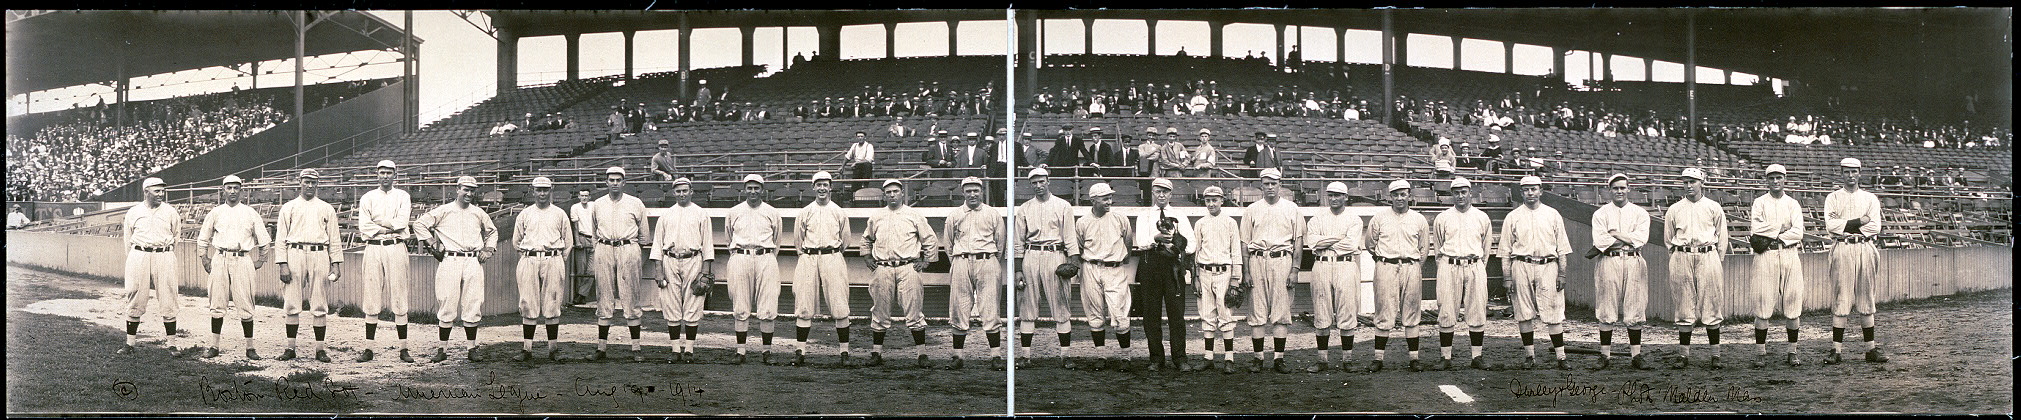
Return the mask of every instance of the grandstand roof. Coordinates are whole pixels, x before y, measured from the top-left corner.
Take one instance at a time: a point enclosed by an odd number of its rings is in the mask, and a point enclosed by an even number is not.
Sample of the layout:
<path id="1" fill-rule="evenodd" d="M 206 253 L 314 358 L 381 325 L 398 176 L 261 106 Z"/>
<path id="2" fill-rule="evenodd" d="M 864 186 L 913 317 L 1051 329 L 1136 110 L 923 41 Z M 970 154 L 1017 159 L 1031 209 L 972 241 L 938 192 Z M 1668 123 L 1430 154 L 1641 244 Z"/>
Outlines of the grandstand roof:
<path id="1" fill-rule="evenodd" d="M 490 17 L 492 26 L 506 30 L 518 37 L 533 37 L 566 34 L 679 29 L 681 15 L 686 15 L 692 28 L 840 25 L 958 20 L 1002 20 L 1006 14 L 1000 9 L 973 9 L 969 10 L 863 10 L 841 11 L 803 10 L 758 10 L 656 11 L 622 10 L 561 12 L 552 11 L 498 10 L 484 12 Z"/>
<path id="2" fill-rule="evenodd" d="M 294 57 L 294 26 L 289 12 L 254 11 L 56 11 L 11 20 L 6 23 L 7 95 L 64 87 L 115 81 L 122 73 L 131 78 L 215 66 L 225 66 Z M 315 55 L 397 48 L 406 34 L 398 27 L 362 11 L 311 12 L 312 20 L 320 14 L 324 19 L 309 29 L 304 54 Z"/>

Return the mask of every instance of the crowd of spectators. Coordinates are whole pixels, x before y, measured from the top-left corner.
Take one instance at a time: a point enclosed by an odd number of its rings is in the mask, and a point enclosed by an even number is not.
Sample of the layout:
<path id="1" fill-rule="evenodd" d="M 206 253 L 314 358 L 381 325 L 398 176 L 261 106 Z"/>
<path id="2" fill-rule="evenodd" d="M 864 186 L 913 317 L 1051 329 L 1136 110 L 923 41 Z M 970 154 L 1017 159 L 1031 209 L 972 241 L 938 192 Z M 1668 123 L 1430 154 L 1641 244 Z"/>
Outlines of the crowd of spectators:
<path id="1" fill-rule="evenodd" d="M 1304 90 L 1297 86 L 1278 85 L 1275 92 L 1247 94 L 1221 91 L 1216 81 L 1193 81 L 1181 85 L 1145 83 L 1140 88 L 1133 79 L 1124 87 L 1103 89 L 1072 86 L 1057 90 L 1043 86 L 1031 99 L 1030 110 L 1035 113 L 1071 115 L 1077 118 L 1100 118 L 1107 115 L 1196 115 L 1298 117 L 1354 120 L 1363 119 L 1368 111 L 1368 102 L 1339 91 Z"/>
<path id="2" fill-rule="evenodd" d="M 125 127 L 118 127 L 111 109 L 104 105 L 63 111 L 50 123 L 35 130 L 30 135 L 7 135 L 7 193 L 9 200 L 30 201 L 82 200 L 271 127 L 285 120 L 288 115 L 276 106 L 280 98 L 265 92 L 249 91 L 138 102 L 128 107 Z"/>
<path id="3" fill-rule="evenodd" d="M 796 121 L 829 118 L 892 117 L 928 117 L 986 115 L 999 109 L 995 94 L 995 83 L 991 82 L 973 90 L 966 90 L 943 88 L 939 82 L 920 82 L 916 88 L 907 90 L 893 89 L 889 91 L 883 86 L 864 86 L 861 92 L 853 96 L 829 97 L 794 106 L 789 116 Z"/>
<path id="4" fill-rule="evenodd" d="M 1966 121 L 1956 124 L 1926 124 L 1913 120 L 1902 122 L 1886 118 L 1875 120 L 1860 120 L 1803 115 L 1786 117 L 1783 121 L 1763 121 L 1751 124 L 1719 125 L 1708 129 L 1707 138 L 1719 141 L 1783 142 L 1797 144 L 1834 144 L 1857 145 L 1892 144 L 1937 148 L 1983 148 L 2002 149 L 2011 147 L 2011 131 L 2004 128 L 1979 128 Z"/>

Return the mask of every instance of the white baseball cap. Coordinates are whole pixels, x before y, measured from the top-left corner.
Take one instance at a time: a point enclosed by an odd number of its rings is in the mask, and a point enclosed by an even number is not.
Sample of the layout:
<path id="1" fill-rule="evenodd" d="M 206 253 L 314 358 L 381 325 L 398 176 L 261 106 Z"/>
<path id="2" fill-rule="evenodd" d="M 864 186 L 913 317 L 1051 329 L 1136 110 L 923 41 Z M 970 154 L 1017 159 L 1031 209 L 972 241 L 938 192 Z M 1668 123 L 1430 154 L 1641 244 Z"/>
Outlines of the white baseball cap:
<path id="1" fill-rule="evenodd" d="M 980 186 L 984 184 L 983 183 L 980 178 L 972 176 L 963 178 L 960 185 L 965 186 L 972 184 Z"/>
<path id="2" fill-rule="evenodd" d="M 299 177 L 304 178 L 319 178 L 319 172 L 312 168 L 310 169 L 304 169 L 298 173 Z"/>
<path id="3" fill-rule="evenodd" d="M 1451 143 L 1449 139 L 1445 137 L 1439 137 L 1437 141 L 1437 145 L 1450 145 Z"/>
<path id="4" fill-rule="evenodd" d="M 1692 168 L 1684 168 L 1681 175 L 1684 177 L 1696 179 L 1704 182 L 1707 178 L 1703 170 L 1694 167 Z"/>
<path id="5" fill-rule="evenodd" d="M 1106 183 L 1097 183 L 1090 187 L 1088 195 L 1090 197 L 1094 197 L 1107 196 L 1113 194 L 1114 190 Z"/>
<path id="6" fill-rule="evenodd" d="M 227 175 L 222 179 L 222 184 L 235 184 L 233 183 L 243 184 L 243 180 L 239 177 L 235 175 Z"/>
<path id="7" fill-rule="evenodd" d="M 1612 184 L 1616 179 L 1627 180 L 1631 178 L 1623 173 L 1614 173 L 1607 178 L 1607 183 Z"/>
<path id="8" fill-rule="evenodd" d="M 1841 160 L 1839 165 L 1843 167 L 1850 168 L 1861 168 L 1862 166 L 1860 161 L 1856 158 L 1847 157 Z"/>
<path id="9" fill-rule="evenodd" d="M 755 174 L 747 174 L 743 179 L 744 183 L 756 182 L 761 184 L 766 183 L 764 179 L 761 175 Z"/>
<path id="10" fill-rule="evenodd" d="M 1206 196 L 1218 196 L 1216 197 L 1224 196 L 1223 190 L 1217 186 L 1207 186 L 1202 192 L 1203 197 Z"/>
<path id="11" fill-rule="evenodd" d="M 626 175 L 626 172 L 624 168 L 618 166 L 614 166 L 609 168 L 604 172 L 607 174 L 616 174 L 622 176 Z"/>
<path id="12" fill-rule="evenodd" d="M 1148 133 L 1156 134 L 1158 131 L 1156 127 L 1147 126 L 1146 128 L 1145 126 L 1145 132 Z"/>
<path id="13" fill-rule="evenodd" d="M 457 179 L 457 184 L 460 186 L 476 188 L 479 187 L 477 180 L 473 177 L 469 176 L 459 176 Z"/>
<path id="14" fill-rule="evenodd" d="M 163 185 L 166 183 L 162 179 L 154 177 L 149 177 L 144 180 L 142 184 L 142 188 L 150 187 L 158 185 Z"/>
<path id="15" fill-rule="evenodd" d="M 1767 166 L 1767 167 L 1765 172 L 1775 174 L 1787 174 L 1787 170 L 1783 165 L 1779 164 L 1771 164 Z"/>
<path id="16" fill-rule="evenodd" d="M 1211 135 L 1211 130 L 1207 128 L 1203 128 L 1198 131 L 1198 134 L 1206 134 Z"/>
<path id="17" fill-rule="evenodd" d="M 887 179 L 881 183 L 881 187 L 886 187 L 894 185 L 898 185 L 902 188 L 904 186 L 902 182 L 896 179 Z"/>
<path id="18" fill-rule="evenodd" d="M 397 169 L 395 163 L 390 160 L 382 160 L 377 163 L 376 167 L 379 168 Z"/>
<path id="19" fill-rule="evenodd" d="M 1049 172 L 1043 167 L 1036 167 L 1028 172 L 1027 178 L 1040 177 L 1049 177 Z"/>
<path id="20" fill-rule="evenodd" d="M 554 183 L 548 178 L 543 176 L 541 177 L 537 177 L 532 180 L 531 185 L 534 188 L 552 188 Z"/>
<path id="21" fill-rule="evenodd" d="M 825 171 L 819 171 L 813 174 L 811 179 L 814 181 L 829 180 L 833 180 L 832 176 L 829 172 Z"/>
<path id="22" fill-rule="evenodd" d="M 1534 185 L 1541 186 L 1543 183 L 1540 177 L 1532 175 L 1530 176 L 1524 176 L 1519 182 L 1519 186 L 1525 186 Z"/>
<path id="23" fill-rule="evenodd" d="M 672 186 L 687 185 L 691 184 L 692 182 L 689 178 L 685 177 L 679 177 L 672 181 Z"/>
<path id="24" fill-rule="evenodd" d="M 1411 188 L 1409 181 L 1398 179 L 1400 180 L 1395 180 L 1388 184 L 1387 190 L 1392 192 L 1398 190 L 1402 190 Z"/>
<path id="25" fill-rule="evenodd" d="M 1340 193 L 1344 194 L 1349 193 L 1349 187 L 1343 182 L 1335 181 L 1327 184 L 1325 188 L 1325 192 L 1330 193 Z"/>
<path id="26" fill-rule="evenodd" d="M 1450 184 L 1450 188 L 1471 188 L 1471 181 L 1466 178 L 1462 177 L 1455 177 Z"/>
<path id="27" fill-rule="evenodd" d="M 1259 178 L 1270 179 L 1281 179 L 1282 176 L 1281 171 L 1275 168 L 1267 168 L 1260 171 Z"/>
<path id="28" fill-rule="evenodd" d="M 1152 182 L 1152 186 L 1155 188 L 1164 188 L 1168 190 L 1173 190 L 1173 183 L 1169 179 L 1163 178 L 1155 178 Z"/>

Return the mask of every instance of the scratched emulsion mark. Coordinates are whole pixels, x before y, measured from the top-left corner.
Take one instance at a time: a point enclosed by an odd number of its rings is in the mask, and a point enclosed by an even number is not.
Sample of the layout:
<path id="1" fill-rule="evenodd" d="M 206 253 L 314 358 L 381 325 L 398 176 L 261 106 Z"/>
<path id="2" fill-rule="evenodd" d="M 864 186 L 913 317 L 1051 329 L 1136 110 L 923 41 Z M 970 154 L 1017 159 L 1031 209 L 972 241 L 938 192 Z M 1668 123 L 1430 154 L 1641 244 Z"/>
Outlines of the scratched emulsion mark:
<path id="1" fill-rule="evenodd" d="M 1744 403 L 1758 402 L 1764 399 L 1750 389 L 1720 384 L 1706 384 L 1652 383 L 1635 380 L 1624 382 L 1589 382 L 1569 380 L 1553 382 L 1526 383 L 1518 379 L 1509 379 L 1509 392 L 1512 396 L 1528 398 L 1549 398 L 1553 405 L 1571 400 L 1588 404 L 1612 404 L 1629 406 L 1663 404 Z"/>

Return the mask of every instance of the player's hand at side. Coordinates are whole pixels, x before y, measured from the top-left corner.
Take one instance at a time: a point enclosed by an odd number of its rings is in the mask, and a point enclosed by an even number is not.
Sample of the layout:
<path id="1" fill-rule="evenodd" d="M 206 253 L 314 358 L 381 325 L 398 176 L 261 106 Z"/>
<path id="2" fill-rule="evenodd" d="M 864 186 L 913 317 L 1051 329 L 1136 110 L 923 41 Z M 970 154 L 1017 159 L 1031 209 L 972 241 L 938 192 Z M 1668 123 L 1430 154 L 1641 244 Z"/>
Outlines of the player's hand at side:
<path id="1" fill-rule="evenodd" d="M 207 251 L 200 258 L 201 265 L 204 271 L 207 273 L 212 271 L 212 258 Z"/>
<path id="2" fill-rule="evenodd" d="M 280 271 L 279 280 L 284 284 L 291 284 L 294 279 L 291 271 L 286 262 L 277 263 L 277 266 Z"/>
<path id="3" fill-rule="evenodd" d="M 334 283 L 341 278 L 341 262 L 331 262 L 329 268 L 329 280 Z"/>
<path id="4" fill-rule="evenodd" d="M 268 256 L 265 248 L 262 247 L 251 251 L 254 255 L 254 259 L 253 263 L 255 269 L 263 267 L 267 260 Z"/>

